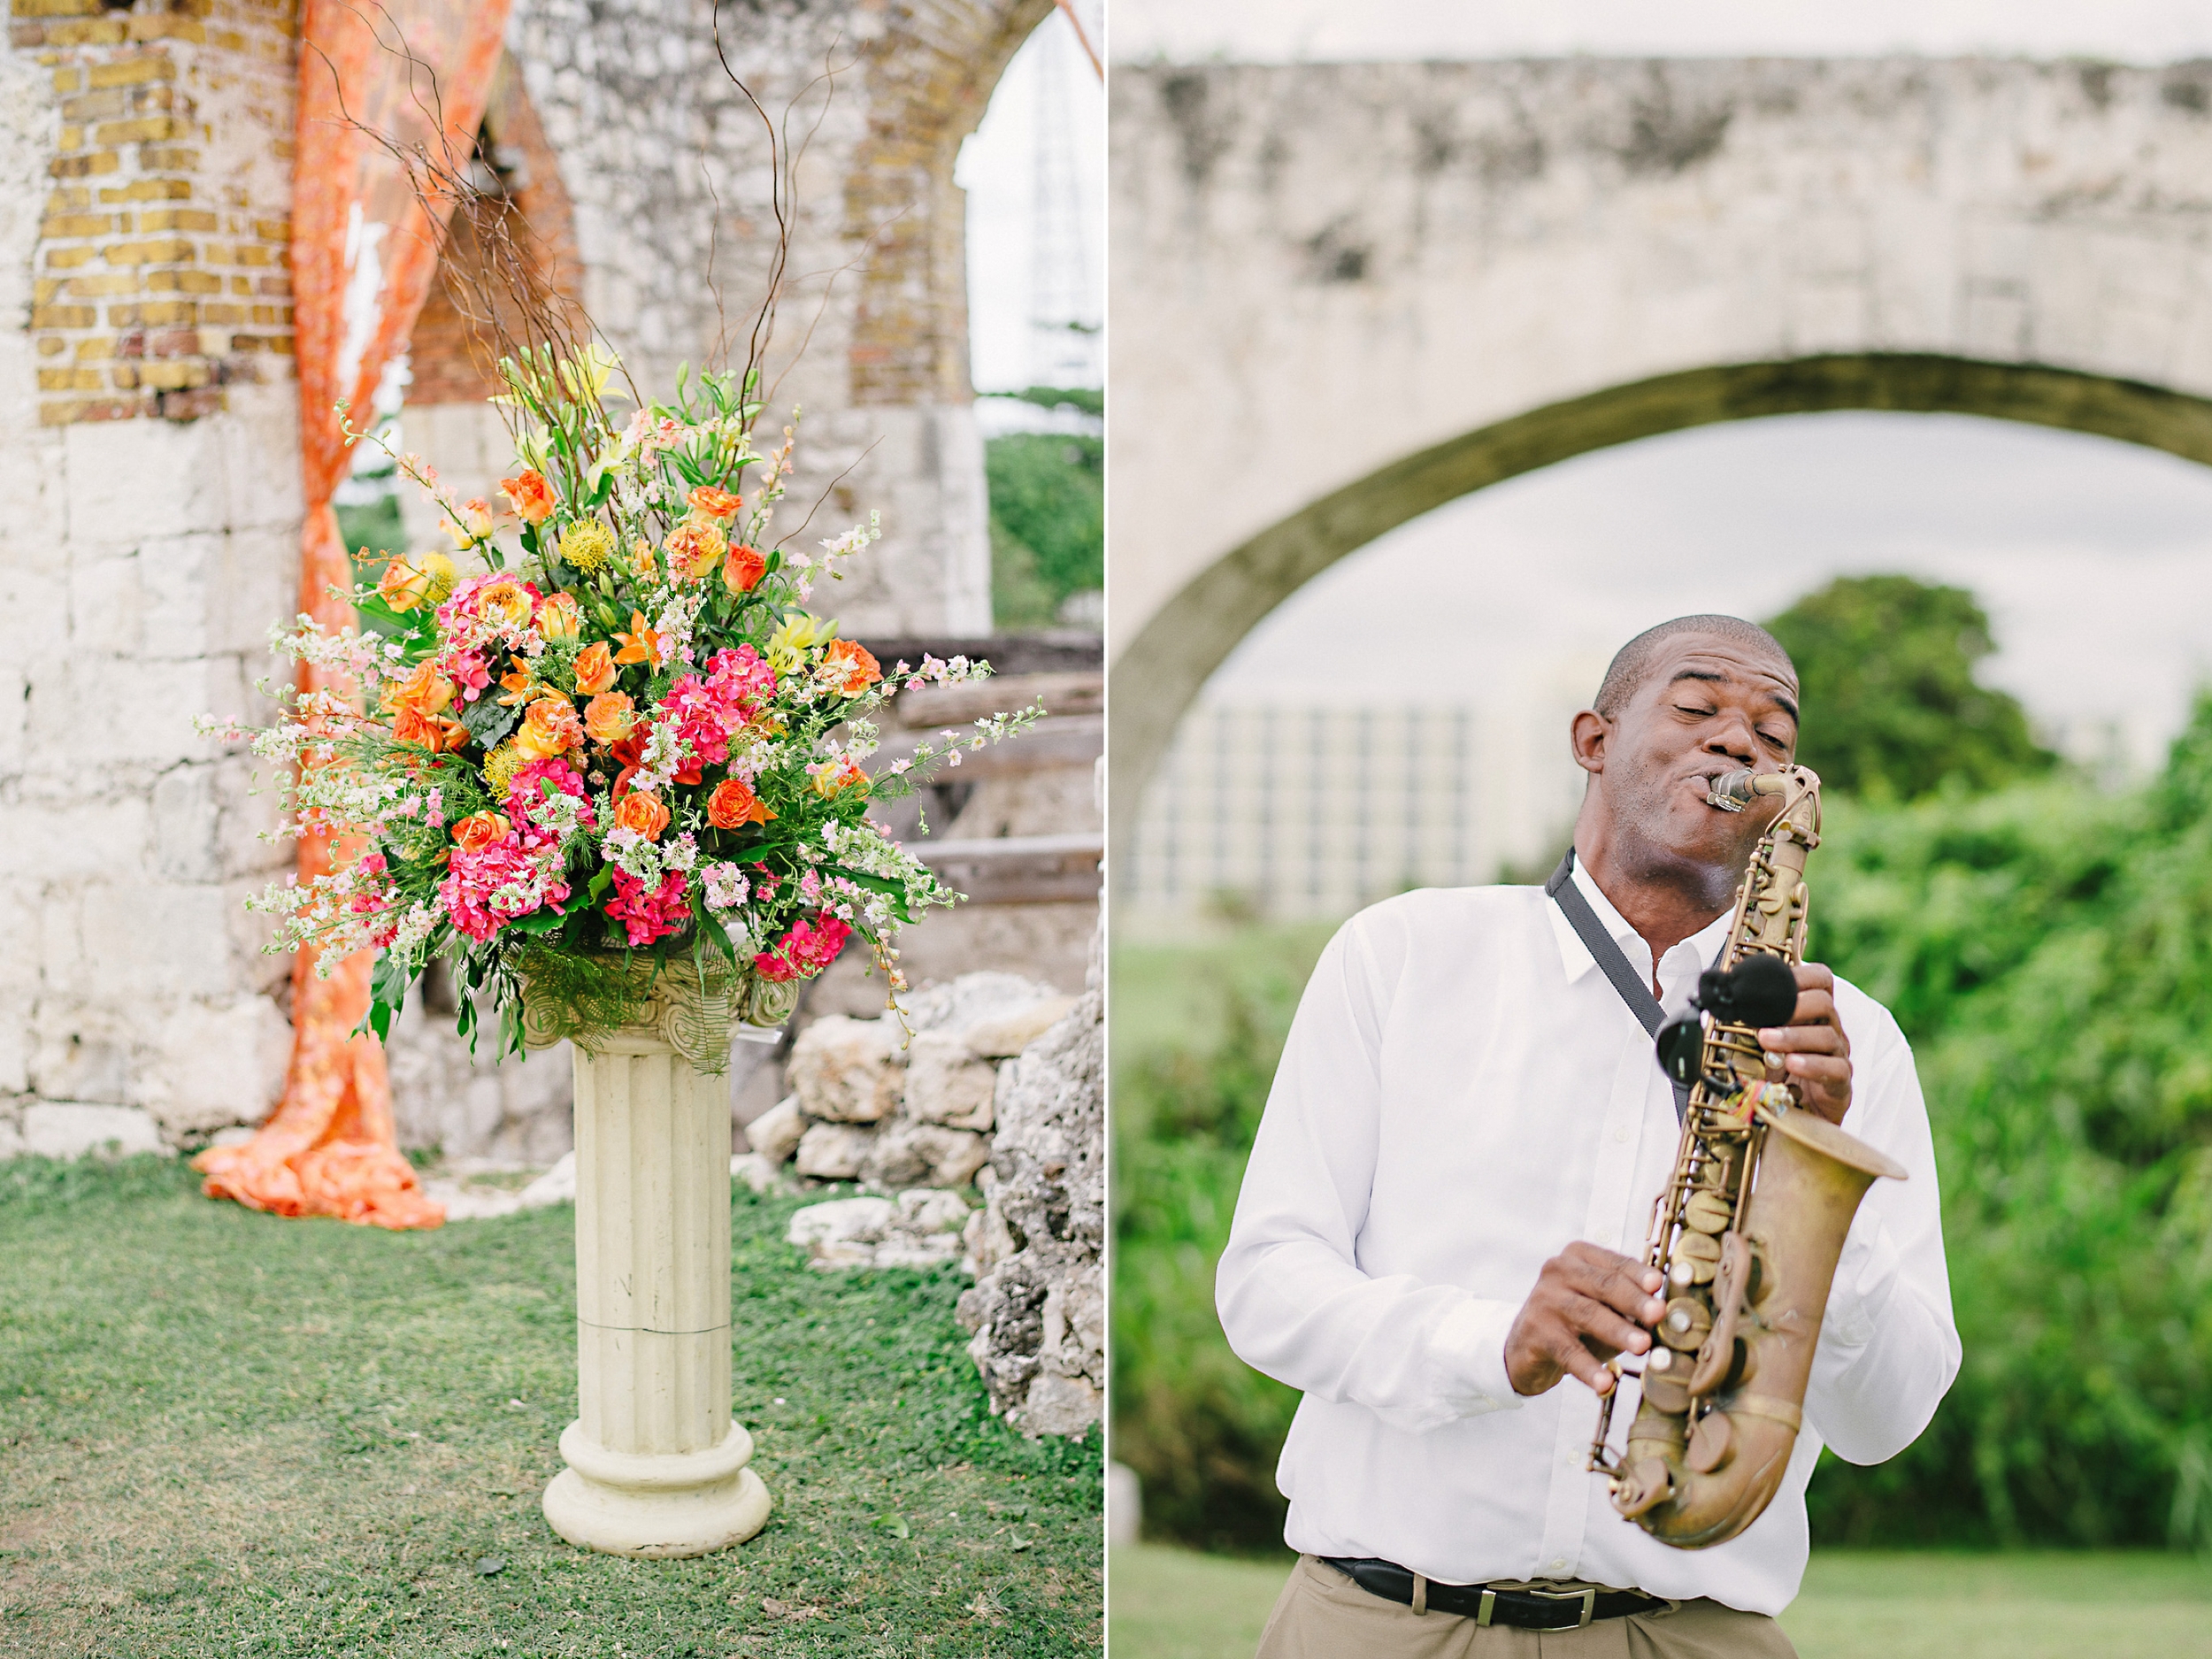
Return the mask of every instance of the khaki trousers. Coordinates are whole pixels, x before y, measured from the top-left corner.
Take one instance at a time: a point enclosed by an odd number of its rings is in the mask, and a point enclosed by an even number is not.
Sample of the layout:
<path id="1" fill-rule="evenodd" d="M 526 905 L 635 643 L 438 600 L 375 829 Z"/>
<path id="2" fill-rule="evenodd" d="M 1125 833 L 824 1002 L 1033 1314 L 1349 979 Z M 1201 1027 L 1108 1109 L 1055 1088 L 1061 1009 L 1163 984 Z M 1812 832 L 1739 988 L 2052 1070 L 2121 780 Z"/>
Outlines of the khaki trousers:
<path id="1" fill-rule="evenodd" d="M 1342 1574 L 1310 1555 L 1302 1555 L 1276 1603 L 1261 1639 L 1256 1659 L 1795 1659 L 1795 1650 L 1774 1619 L 1728 1608 L 1708 1599 L 1685 1602 L 1677 1611 L 1599 1620 L 1581 1628 L 1545 1632 L 1504 1626 L 1479 1627 L 1472 1618 L 1434 1611 L 1416 1615 L 1410 1608 L 1372 1594 Z"/>

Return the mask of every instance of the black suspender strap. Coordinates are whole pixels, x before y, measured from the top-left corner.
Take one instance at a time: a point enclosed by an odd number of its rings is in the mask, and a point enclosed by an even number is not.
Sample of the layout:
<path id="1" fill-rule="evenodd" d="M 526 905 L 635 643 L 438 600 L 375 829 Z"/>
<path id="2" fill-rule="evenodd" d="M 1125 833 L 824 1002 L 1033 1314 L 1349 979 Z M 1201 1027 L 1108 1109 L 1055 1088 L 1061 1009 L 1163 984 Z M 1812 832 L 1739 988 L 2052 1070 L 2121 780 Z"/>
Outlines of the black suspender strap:
<path id="1" fill-rule="evenodd" d="M 1666 1017 L 1663 1008 L 1571 879 L 1575 853 L 1571 846 L 1545 885 L 1544 892 L 1556 902 L 1609 982 L 1647 1033 L 1655 1037 Z M 1673 1086 L 1678 1122 L 1685 1116 L 1691 1086 L 1676 1081 Z"/>

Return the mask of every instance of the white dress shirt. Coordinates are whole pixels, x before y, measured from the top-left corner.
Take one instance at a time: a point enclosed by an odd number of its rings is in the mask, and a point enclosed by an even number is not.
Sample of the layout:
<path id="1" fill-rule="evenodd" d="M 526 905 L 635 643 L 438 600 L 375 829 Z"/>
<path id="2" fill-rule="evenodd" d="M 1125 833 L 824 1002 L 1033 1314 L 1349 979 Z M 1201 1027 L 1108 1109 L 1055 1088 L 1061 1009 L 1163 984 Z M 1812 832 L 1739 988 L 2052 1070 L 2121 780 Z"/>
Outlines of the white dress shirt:
<path id="1" fill-rule="evenodd" d="M 1857 1215 L 1836 1272 L 1788 1475 L 1765 1513 L 1733 1541 L 1696 1552 L 1665 1547 L 1614 1512 L 1602 1479 L 1584 1469 L 1599 1402 L 1572 1378 L 1532 1399 L 1512 1391 L 1502 1358 L 1506 1334 L 1546 1261 L 1577 1239 L 1639 1257 L 1679 1140 L 1671 1092 L 1647 1035 L 1554 902 L 1536 887 L 1417 891 L 1374 906 L 1348 921 L 1322 955 L 1301 1002 L 1258 1132 L 1217 1285 L 1218 1314 L 1232 1347 L 1251 1366 L 1304 1392 L 1278 1468 L 1291 1548 L 1321 1555 L 1386 1558 L 1448 1584 L 1560 1577 L 1776 1614 L 1795 1595 L 1809 1552 L 1803 1493 L 1823 1442 L 1855 1463 L 1892 1457 L 1924 1429 L 1958 1368 L 1929 1125 L 1909 1045 L 1886 1010 L 1839 979 L 1835 996 L 1855 1061 L 1854 1100 L 1843 1125 L 1901 1164 L 1909 1179 L 1876 1181 Z M 1724 941 L 1726 918 L 1669 950 L 1658 966 L 1663 1003 L 1679 1011 Z M 1632 966 L 1649 975 L 1651 951 L 1578 864 L 1573 878 Z M 1636 1408 L 1637 1388 L 1624 1381 L 1613 1422 L 1617 1454 Z"/>

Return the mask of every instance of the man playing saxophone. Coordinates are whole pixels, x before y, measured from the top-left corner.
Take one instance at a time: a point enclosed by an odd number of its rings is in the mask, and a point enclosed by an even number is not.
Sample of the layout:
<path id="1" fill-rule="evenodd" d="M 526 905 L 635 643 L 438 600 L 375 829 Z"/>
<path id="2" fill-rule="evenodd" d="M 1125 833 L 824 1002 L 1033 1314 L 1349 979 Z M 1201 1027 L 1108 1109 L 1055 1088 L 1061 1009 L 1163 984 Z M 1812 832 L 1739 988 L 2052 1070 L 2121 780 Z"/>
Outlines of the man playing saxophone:
<path id="1" fill-rule="evenodd" d="M 1285 1539 L 1301 1555 L 1260 1644 L 1261 1659 L 1503 1655 L 1543 1629 L 1546 1659 L 1560 1655 L 1782 1655 L 1793 1650 L 1772 1617 L 1794 1596 L 1808 1553 L 1804 1490 L 1823 1443 L 1854 1463 L 1894 1456 L 1925 1427 L 1960 1363 L 1940 1235 L 1932 1142 L 1909 1048 L 1886 1010 L 1823 967 L 1799 965 L 1793 1018 L 1757 1033 L 1770 1075 L 1793 1086 L 1799 1109 L 1845 1127 L 1908 1177 L 1875 1182 L 1848 1226 L 1803 1394 L 1803 1421 L 1773 1501 L 1741 1533 L 1706 1549 L 1674 1549 L 1624 1519 L 1586 1464 L 1601 1394 L 1625 1392 L 1617 1424 L 1633 1416 L 1636 1371 L 1666 1310 L 1666 1286 L 1639 1253 L 1680 1141 L 1677 1090 L 1655 1061 L 1648 1025 L 1685 1008 L 1723 947 L 1746 864 L 1779 803 L 1762 796 L 1737 813 L 1714 795 L 1717 778 L 1787 768 L 1797 744 L 1798 684 L 1786 651 L 1764 631 L 1734 618 L 1701 615 L 1659 625 L 1624 646 L 1571 736 L 1587 782 L 1569 858 L 1548 886 L 1408 893 L 1355 916 L 1323 954 L 1300 1005 L 1260 1129 L 1217 1277 L 1217 1306 L 1231 1344 L 1248 1363 L 1304 1392 L 1278 1472 L 1290 1505 Z"/>

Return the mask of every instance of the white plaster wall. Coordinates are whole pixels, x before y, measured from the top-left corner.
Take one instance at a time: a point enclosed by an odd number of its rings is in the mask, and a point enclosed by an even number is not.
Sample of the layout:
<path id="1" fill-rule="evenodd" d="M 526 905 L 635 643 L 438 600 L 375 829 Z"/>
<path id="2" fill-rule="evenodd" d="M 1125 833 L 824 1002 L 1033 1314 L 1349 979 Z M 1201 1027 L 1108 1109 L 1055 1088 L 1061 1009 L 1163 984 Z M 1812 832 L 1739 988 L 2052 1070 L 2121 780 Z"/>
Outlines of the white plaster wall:
<path id="1" fill-rule="evenodd" d="M 1117 652 L 1202 568 L 1302 506 L 1411 453 L 1530 409 L 1675 370 L 1836 352 L 1922 351 L 2059 365 L 2212 394 L 2212 68 L 2155 71 L 1978 60 L 1577 61 L 1202 68 L 1117 66 L 1110 90 L 1111 649 Z"/>

